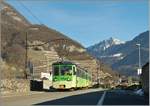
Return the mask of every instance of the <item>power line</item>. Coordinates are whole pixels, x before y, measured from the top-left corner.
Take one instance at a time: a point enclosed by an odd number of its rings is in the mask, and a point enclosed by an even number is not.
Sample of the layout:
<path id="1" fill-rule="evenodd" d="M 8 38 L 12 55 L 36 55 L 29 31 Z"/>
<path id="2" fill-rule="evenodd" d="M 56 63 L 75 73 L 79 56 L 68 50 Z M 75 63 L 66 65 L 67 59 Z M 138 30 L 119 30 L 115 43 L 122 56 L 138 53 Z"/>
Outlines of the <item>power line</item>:
<path id="1" fill-rule="evenodd" d="M 43 24 L 41 20 L 35 15 L 34 15 L 32 11 L 19 0 L 18 1 L 22 7 L 28 11 L 41 25 Z"/>

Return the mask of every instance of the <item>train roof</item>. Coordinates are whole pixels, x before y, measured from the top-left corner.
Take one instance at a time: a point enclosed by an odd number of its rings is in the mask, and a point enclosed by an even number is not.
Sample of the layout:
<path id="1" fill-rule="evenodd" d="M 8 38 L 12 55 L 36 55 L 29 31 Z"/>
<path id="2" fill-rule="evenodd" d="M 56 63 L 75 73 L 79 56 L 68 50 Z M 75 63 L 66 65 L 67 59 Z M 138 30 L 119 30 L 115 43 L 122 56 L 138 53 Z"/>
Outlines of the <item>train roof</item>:
<path id="1" fill-rule="evenodd" d="M 68 61 L 63 61 L 59 62 L 56 62 L 51 65 L 62 65 L 60 64 L 65 65 L 77 65 L 75 63 Z"/>

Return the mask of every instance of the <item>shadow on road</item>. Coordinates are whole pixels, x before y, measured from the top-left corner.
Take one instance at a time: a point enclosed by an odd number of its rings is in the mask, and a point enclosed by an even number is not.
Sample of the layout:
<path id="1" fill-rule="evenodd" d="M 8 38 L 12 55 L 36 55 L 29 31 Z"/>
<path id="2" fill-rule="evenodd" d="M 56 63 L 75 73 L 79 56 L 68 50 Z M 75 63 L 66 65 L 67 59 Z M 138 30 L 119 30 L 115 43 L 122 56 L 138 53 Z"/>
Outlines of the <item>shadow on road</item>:
<path id="1" fill-rule="evenodd" d="M 133 92 L 134 91 L 126 90 L 110 90 L 112 91 L 108 91 L 104 100 L 103 104 L 106 105 L 148 105 L 149 103 L 149 99 L 147 97 L 138 95 Z"/>
<path id="2" fill-rule="evenodd" d="M 75 95 L 62 98 L 54 100 L 46 101 L 41 103 L 35 104 L 33 105 L 96 105 L 99 100 L 99 99 L 103 93 L 103 91 L 98 91 L 96 92 L 88 93 Z"/>
<path id="3" fill-rule="evenodd" d="M 136 95 L 136 94 L 132 92 L 134 91 L 125 90 L 120 90 L 116 89 L 112 90 L 108 90 L 105 92 L 107 92 L 104 98 L 103 105 L 147 105 L 149 104 L 149 100 L 146 96 L 146 98 L 143 96 Z M 104 91 L 97 91 L 93 92 L 81 94 L 65 97 L 59 99 L 51 100 L 40 103 L 34 104 L 35 105 L 97 105 L 97 104 L 101 98 L 103 94 Z"/>

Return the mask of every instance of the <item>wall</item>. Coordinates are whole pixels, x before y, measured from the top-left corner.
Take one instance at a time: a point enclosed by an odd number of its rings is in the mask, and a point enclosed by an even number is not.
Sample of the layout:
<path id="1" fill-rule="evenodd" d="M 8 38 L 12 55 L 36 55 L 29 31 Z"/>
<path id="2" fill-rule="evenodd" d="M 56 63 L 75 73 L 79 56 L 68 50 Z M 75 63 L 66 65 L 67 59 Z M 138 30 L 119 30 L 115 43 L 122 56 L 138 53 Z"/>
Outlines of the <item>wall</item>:
<path id="1" fill-rule="evenodd" d="M 144 90 L 145 94 L 149 94 L 149 63 L 148 63 L 142 67 L 141 81 L 143 90 Z"/>

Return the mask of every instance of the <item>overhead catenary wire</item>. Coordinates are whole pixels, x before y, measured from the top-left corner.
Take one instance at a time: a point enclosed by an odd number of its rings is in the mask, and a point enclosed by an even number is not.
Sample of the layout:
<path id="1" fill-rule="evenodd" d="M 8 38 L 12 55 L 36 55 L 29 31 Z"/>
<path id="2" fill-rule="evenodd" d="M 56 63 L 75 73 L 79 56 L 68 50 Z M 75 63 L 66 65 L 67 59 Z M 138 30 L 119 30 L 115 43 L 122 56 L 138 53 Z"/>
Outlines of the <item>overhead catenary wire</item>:
<path id="1" fill-rule="evenodd" d="M 19 4 L 32 15 L 34 19 L 38 21 L 39 24 L 43 25 L 43 22 L 30 10 L 24 3 L 23 4 L 21 0 L 18 0 Z"/>
<path id="2" fill-rule="evenodd" d="M 18 2 L 26 11 L 30 13 L 35 20 L 38 21 L 39 24 L 43 25 L 43 22 L 30 10 L 22 1 L 18 0 Z M 49 40 L 46 42 L 42 44 L 34 45 L 28 45 L 28 47 L 41 46 L 45 45 L 45 44 L 56 41 L 66 41 L 64 42 L 70 41 L 68 39 L 60 38 L 59 39 Z"/>
<path id="3" fill-rule="evenodd" d="M 38 23 L 41 23 L 39 24 L 44 25 L 42 21 L 28 8 L 24 3 L 21 2 L 23 1 L 18 0 L 18 1 L 22 7 L 30 13 L 34 18 L 34 19 L 38 21 Z M 28 47 L 35 46 L 41 46 L 53 41 L 63 41 L 61 40 L 66 41 L 70 41 L 68 39 L 60 38 L 59 39 L 49 40 L 46 42 L 42 44 L 36 45 L 31 45 Z"/>
<path id="4" fill-rule="evenodd" d="M 42 21 L 28 8 L 21 0 L 18 0 L 19 4 L 33 16 L 35 20 L 37 20 L 39 24 L 44 25 Z M 30 45 L 30 47 L 33 46 L 41 46 L 53 41 L 62 41 L 62 40 L 66 42 L 69 41 L 68 39 L 60 38 L 59 39 L 49 40 L 46 42 L 42 44 L 36 45 Z"/>

